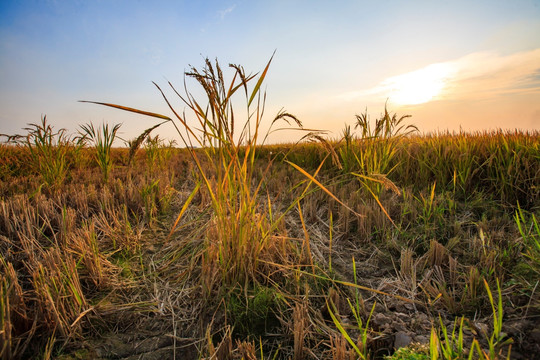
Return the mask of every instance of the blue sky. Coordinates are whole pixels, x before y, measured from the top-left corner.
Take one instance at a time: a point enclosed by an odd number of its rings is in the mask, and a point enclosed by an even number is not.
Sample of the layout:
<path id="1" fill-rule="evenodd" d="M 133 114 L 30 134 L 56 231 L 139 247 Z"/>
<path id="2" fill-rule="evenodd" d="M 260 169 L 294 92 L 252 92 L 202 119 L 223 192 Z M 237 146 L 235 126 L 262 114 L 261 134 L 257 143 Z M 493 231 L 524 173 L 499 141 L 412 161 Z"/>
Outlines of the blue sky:
<path id="1" fill-rule="evenodd" d="M 352 124 L 355 115 L 366 110 L 375 118 L 383 111 L 386 100 L 391 111 L 412 115 L 411 119 L 422 131 L 507 128 L 540 129 L 540 1 L 314 1 L 99 1 L 0 1 L 0 133 L 17 134 L 28 123 L 37 123 L 44 114 L 55 127 L 64 127 L 74 132 L 80 123 L 123 122 L 122 137 L 132 138 L 154 123 L 153 119 L 93 105 L 78 103 L 79 99 L 111 102 L 169 114 L 166 106 L 151 81 L 164 86 L 168 80 L 181 87 L 184 73 L 191 65 L 202 66 L 204 57 L 218 58 L 222 65 L 238 63 L 251 73 L 262 70 L 273 52 L 277 50 L 267 78 L 267 120 L 282 107 L 300 118 L 307 127 L 331 130 L 337 137 L 345 124 Z M 172 135 L 172 127 L 160 131 L 161 136 Z M 293 139 L 295 135 L 286 135 L 273 141 Z"/>

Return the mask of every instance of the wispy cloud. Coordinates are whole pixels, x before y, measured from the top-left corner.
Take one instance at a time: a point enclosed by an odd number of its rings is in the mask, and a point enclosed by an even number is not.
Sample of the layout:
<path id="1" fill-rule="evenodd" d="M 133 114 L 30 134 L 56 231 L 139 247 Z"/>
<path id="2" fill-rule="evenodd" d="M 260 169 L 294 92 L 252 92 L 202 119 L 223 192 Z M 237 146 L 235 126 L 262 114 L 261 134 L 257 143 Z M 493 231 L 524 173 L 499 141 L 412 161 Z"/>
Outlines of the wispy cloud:
<path id="1" fill-rule="evenodd" d="M 234 4 L 223 10 L 219 10 L 218 13 L 221 19 L 223 19 L 236 8 L 236 4 Z"/>
<path id="2" fill-rule="evenodd" d="M 455 77 L 449 81 L 443 94 L 444 98 L 452 100 L 463 99 L 482 99 L 517 93 L 523 93 L 540 92 L 540 49 L 517 53 L 505 56 L 489 53 L 478 53 L 469 55 L 454 62 L 458 71 Z"/>
<path id="3" fill-rule="evenodd" d="M 343 100 L 348 101 L 360 99 L 382 101 L 389 97 L 390 102 L 405 104 L 413 104 L 436 100 L 471 100 L 490 99 L 506 95 L 528 93 L 540 93 L 540 48 L 529 51 L 516 53 L 509 55 L 501 55 L 489 52 L 480 52 L 471 54 L 455 60 L 433 64 L 417 70 L 387 78 L 372 88 L 344 93 L 338 96 Z"/>

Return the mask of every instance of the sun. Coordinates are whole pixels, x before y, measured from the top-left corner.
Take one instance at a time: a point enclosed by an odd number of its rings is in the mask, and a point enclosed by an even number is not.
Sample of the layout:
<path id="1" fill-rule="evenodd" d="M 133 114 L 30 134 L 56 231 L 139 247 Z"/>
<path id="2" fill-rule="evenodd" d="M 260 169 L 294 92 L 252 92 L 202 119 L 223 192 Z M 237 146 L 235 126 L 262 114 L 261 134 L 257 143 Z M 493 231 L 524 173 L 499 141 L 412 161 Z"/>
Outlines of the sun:
<path id="1" fill-rule="evenodd" d="M 445 87 L 453 72 L 452 67 L 448 64 L 433 64 L 424 68 L 400 75 L 389 78 L 381 84 L 386 90 L 390 101 L 398 105 L 415 105 L 425 103 L 430 101 L 437 97 Z"/>

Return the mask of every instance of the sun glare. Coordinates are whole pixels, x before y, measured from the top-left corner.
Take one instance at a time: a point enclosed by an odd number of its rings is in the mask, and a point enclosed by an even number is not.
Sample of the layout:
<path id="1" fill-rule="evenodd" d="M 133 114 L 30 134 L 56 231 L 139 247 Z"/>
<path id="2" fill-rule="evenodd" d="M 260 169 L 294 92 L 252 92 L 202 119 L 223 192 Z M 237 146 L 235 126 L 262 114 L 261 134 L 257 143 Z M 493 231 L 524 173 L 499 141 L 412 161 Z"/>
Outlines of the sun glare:
<path id="1" fill-rule="evenodd" d="M 453 72 L 451 65 L 447 64 L 432 64 L 422 69 L 396 76 L 389 78 L 383 82 L 382 86 L 387 90 L 389 99 L 392 102 L 399 105 L 414 105 L 424 103 L 430 101 L 440 94 Z"/>

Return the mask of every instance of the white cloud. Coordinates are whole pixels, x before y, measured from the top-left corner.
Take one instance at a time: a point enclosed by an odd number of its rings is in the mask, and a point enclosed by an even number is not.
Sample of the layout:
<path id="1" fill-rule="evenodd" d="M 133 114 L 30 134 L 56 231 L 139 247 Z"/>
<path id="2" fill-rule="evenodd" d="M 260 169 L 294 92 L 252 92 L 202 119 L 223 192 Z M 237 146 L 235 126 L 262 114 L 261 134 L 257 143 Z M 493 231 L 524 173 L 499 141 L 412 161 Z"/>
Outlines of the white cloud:
<path id="1" fill-rule="evenodd" d="M 223 19 L 236 8 L 236 4 L 233 4 L 233 5 L 223 10 L 219 10 L 218 12 L 220 16 L 221 19 Z"/>

